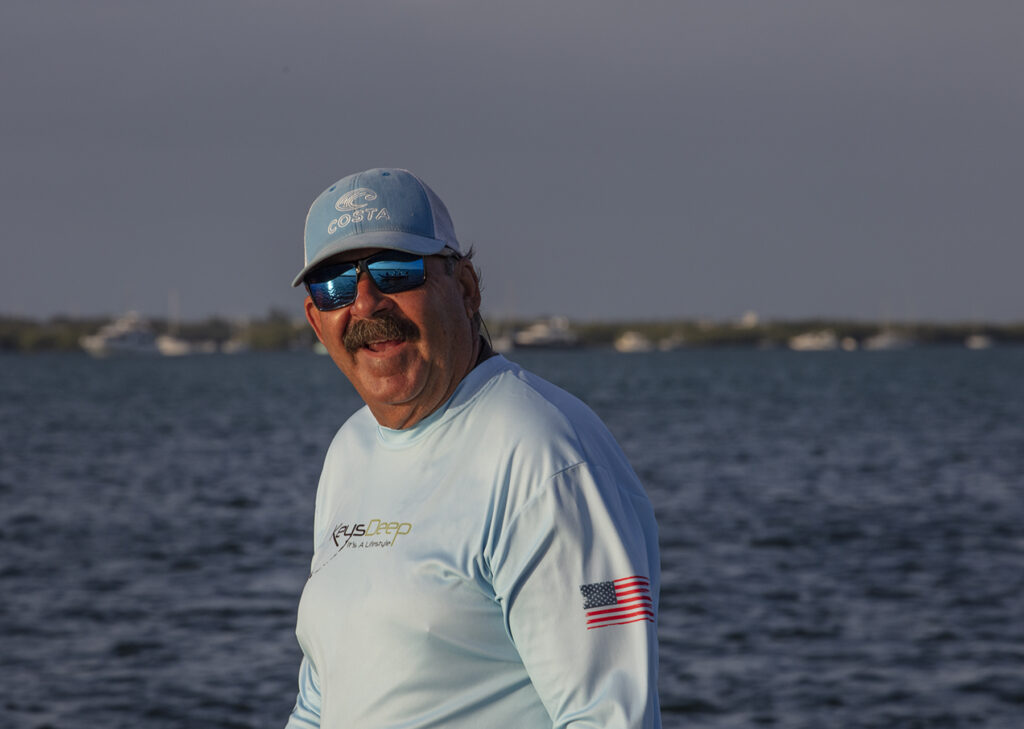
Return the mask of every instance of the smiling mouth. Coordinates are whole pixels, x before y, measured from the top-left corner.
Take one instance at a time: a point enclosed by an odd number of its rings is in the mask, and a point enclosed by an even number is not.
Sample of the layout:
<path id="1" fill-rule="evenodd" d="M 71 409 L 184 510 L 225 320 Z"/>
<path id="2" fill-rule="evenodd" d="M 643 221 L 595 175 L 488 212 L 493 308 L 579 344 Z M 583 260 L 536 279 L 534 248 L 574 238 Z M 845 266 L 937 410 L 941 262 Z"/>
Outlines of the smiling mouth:
<path id="1" fill-rule="evenodd" d="M 384 340 L 368 342 L 363 348 L 375 353 L 381 353 L 389 350 L 402 344 L 405 340 L 397 339 L 392 339 L 388 340 Z"/>

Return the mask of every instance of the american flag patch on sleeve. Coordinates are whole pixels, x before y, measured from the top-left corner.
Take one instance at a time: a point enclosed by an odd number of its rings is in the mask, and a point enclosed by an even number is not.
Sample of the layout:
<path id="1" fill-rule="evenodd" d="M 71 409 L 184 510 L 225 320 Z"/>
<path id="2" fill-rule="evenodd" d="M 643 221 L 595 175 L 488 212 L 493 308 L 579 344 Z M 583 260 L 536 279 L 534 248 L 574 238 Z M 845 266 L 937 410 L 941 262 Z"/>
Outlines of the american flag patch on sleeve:
<path id="1" fill-rule="evenodd" d="M 588 630 L 601 627 L 641 621 L 654 622 L 654 609 L 650 591 L 649 579 L 640 575 L 610 581 L 581 585 L 580 589 L 584 599 L 584 609 L 586 613 L 586 626 Z"/>

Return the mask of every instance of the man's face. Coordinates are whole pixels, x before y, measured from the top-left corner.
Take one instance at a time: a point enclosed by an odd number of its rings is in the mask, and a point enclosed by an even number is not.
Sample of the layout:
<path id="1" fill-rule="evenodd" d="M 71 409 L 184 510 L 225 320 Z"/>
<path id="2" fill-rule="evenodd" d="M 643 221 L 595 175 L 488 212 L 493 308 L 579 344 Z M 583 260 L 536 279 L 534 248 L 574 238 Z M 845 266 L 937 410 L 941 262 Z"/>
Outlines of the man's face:
<path id="1" fill-rule="evenodd" d="M 475 273 L 468 261 L 458 262 L 452 275 L 446 272 L 444 259 L 433 256 L 425 258 L 426 280 L 421 287 L 394 294 L 382 294 L 367 274 L 360 274 L 356 300 L 349 306 L 331 311 L 318 311 L 309 297 L 304 301 L 307 319 L 333 360 L 352 383 L 380 424 L 393 428 L 408 428 L 428 415 L 448 399 L 464 376 L 473 368 L 479 345 L 472 333 L 472 319 L 480 304 L 479 288 Z M 331 262 L 355 261 L 375 253 L 381 249 L 361 249 L 336 256 Z"/>

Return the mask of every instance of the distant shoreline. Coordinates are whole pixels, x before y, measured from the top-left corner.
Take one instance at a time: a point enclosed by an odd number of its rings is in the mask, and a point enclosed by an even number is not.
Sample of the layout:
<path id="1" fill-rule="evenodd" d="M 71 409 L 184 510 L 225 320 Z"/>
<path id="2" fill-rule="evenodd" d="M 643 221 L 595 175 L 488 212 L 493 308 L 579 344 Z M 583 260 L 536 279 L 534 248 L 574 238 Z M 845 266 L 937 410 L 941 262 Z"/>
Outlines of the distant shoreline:
<path id="1" fill-rule="evenodd" d="M 955 345 L 976 348 L 1024 343 L 1024 321 L 1006 324 L 975 322 L 910 322 L 890 323 L 842 319 L 811 318 L 757 322 L 714 322 L 697 320 L 597 322 L 561 322 L 574 347 L 614 347 L 624 352 L 682 348 L 741 347 L 811 349 L 890 349 L 936 345 Z M 170 336 L 208 351 L 283 351 L 312 349 L 316 341 L 306 322 L 276 310 L 262 317 L 236 322 L 215 316 L 201 321 L 173 323 L 161 318 L 142 318 L 155 335 Z M 113 317 L 58 317 L 42 320 L 0 315 L 0 353 L 82 351 L 81 340 L 112 321 Z M 514 346 L 516 334 L 547 320 L 487 320 L 487 328 L 493 339 Z"/>

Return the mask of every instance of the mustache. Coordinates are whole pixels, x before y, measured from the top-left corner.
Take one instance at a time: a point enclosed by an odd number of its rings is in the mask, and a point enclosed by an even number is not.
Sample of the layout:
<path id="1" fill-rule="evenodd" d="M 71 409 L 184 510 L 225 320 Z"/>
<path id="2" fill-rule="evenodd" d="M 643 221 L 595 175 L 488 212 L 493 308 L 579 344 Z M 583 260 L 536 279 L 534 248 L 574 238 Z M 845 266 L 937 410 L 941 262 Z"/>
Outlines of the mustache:
<path id="1" fill-rule="evenodd" d="M 413 322 L 392 312 L 381 311 L 369 319 L 357 319 L 350 322 L 342 339 L 345 349 L 350 353 L 354 353 L 371 342 L 391 340 L 404 341 L 413 341 L 419 338 L 419 329 Z"/>

